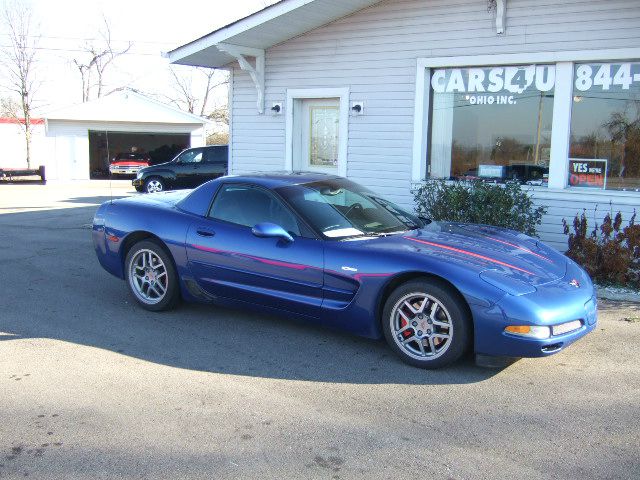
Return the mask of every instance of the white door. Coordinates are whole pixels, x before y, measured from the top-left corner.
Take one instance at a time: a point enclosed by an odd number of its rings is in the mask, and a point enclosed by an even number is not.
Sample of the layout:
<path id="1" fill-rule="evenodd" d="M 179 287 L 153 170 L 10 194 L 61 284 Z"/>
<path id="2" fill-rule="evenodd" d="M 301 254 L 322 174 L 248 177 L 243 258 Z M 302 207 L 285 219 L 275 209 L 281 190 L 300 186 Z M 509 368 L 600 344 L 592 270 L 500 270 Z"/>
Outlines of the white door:
<path id="1" fill-rule="evenodd" d="M 299 146 L 294 151 L 294 165 L 296 169 L 303 170 L 318 171 L 337 174 L 340 155 L 340 103 L 338 98 L 330 98 L 328 99 L 307 99 L 301 100 L 298 118 L 294 120 L 294 130 L 298 135 L 299 141 L 295 143 Z"/>

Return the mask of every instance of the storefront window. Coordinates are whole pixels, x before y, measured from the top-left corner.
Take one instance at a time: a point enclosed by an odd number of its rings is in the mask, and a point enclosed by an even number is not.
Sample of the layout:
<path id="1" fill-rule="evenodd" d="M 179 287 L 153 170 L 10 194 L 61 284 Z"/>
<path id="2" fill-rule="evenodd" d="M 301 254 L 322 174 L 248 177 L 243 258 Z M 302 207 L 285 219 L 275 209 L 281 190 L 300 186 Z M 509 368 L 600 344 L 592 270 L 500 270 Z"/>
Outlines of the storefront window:
<path id="1" fill-rule="evenodd" d="M 529 65 L 496 67 L 437 69 L 432 70 L 430 86 L 431 92 L 431 132 L 429 173 L 431 177 L 456 179 L 477 178 L 499 181 L 514 179 L 533 185 L 546 185 L 548 181 L 555 73 L 555 65 Z"/>
<path id="2" fill-rule="evenodd" d="M 584 63 L 575 65 L 571 130 L 570 158 L 567 172 L 569 186 L 575 186 L 605 189 L 640 191 L 640 62 L 620 62 L 618 63 Z"/>

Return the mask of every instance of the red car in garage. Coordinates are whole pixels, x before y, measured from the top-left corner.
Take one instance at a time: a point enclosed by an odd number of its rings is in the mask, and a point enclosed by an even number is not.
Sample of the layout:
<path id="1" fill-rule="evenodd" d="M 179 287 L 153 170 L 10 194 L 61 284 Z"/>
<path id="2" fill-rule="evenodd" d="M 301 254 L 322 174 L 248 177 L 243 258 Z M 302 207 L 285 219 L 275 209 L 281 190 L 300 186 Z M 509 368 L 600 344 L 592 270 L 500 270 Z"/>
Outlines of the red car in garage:
<path id="1" fill-rule="evenodd" d="M 149 166 L 151 160 L 148 154 L 135 152 L 129 152 L 125 153 L 120 153 L 115 156 L 110 163 L 109 167 L 109 171 L 111 174 L 122 175 L 136 175 L 141 168 Z"/>

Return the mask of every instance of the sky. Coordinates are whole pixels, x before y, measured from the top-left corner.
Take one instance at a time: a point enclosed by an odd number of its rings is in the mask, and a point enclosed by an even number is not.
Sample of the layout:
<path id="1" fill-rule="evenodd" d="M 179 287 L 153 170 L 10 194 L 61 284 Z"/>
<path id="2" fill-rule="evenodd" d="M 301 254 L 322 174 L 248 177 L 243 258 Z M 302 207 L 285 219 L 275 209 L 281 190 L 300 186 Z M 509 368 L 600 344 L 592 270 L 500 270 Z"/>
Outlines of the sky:
<path id="1" fill-rule="evenodd" d="M 40 83 L 35 99 L 38 113 L 42 114 L 82 101 L 82 91 L 80 75 L 72 60 L 87 58 L 81 48 L 99 36 L 98 32 L 104 23 L 103 17 L 109 21 L 113 49 L 123 49 L 132 43 L 130 51 L 117 59 L 105 74 L 107 91 L 123 87 L 133 88 L 150 94 L 163 101 L 174 96 L 168 61 L 162 54 L 275 2 L 277 0 L 188 0 L 181 2 L 163 2 L 142 0 L 0 0 L 0 5 L 13 1 L 29 4 L 35 17 L 34 30 L 38 35 L 37 79 Z M 226 86 L 216 89 L 213 104 L 220 105 L 227 101 Z M 7 45 L 8 36 L 5 25 L 0 25 L 0 46 Z M 200 91 L 200 76 L 196 72 L 193 76 L 194 89 Z M 177 66 L 182 75 L 192 75 L 192 68 Z M 0 95 L 7 96 L 7 92 L 0 89 Z"/>

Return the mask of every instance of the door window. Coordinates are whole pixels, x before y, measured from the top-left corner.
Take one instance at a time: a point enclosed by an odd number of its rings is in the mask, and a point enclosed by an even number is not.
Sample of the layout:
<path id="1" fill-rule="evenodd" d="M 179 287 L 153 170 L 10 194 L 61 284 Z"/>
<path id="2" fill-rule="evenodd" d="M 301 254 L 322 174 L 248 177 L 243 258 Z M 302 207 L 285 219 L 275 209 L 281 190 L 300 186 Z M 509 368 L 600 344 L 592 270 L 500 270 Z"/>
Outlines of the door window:
<path id="1" fill-rule="evenodd" d="M 291 212 L 275 196 L 261 188 L 248 185 L 231 185 L 223 186 L 215 199 L 209 215 L 211 218 L 248 227 L 252 227 L 259 223 L 266 222 L 273 223 L 280 226 L 292 234 L 299 236 L 300 230 L 297 220 Z"/>
<path id="2" fill-rule="evenodd" d="M 308 160 L 310 166 L 317 167 L 336 167 L 338 160 L 338 127 L 339 121 L 338 108 L 334 106 L 314 106 L 310 108 L 310 122 L 309 155 Z"/>
<path id="3" fill-rule="evenodd" d="M 203 156 L 203 152 L 200 148 L 195 150 L 188 150 L 182 153 L 179 157 L 179 162 L 182 163 L 190 163 L 188 164 L 198 163 L 202 162 Z"/>
<path id="4" fill-rule="evenodd" d="M 332 172 L 337 171 L 340 154 L 339 150 L 340 140 L 340 114 L 339 99 L 306 99 L 302 101 L 300 111 L 300 121 L 297 126 L 299 138 L 299 168 Z"/>

